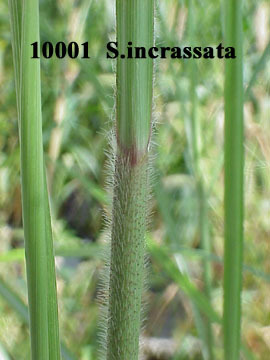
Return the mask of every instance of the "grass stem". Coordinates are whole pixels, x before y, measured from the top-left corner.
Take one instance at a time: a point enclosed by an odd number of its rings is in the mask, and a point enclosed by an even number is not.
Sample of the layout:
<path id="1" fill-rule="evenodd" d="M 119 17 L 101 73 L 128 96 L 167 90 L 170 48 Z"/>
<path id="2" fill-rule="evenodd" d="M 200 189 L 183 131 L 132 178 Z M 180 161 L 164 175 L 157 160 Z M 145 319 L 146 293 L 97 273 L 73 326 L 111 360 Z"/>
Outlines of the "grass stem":
<path id="1" fill-rule="evenodd" d="M 241 301 L 242 267 L 243 237 L 243 179 L 244 159 L 243 136 L 243 75 L 242 52 L 242 4 L 241 0 L 225 0 L 225 46 L 231 46 L 236 48 L 236 59 L 227 59 L 225 62 L 225 192 L 224 196 L 225 216 L 225 238 L 224 271 L 224 311 L 223 315 L 224 329 L 224 344 L 225 360 L 238 360 L 240 356 L 241 322 Z"/>
<path id="2" fill-rule="evenodd" d="M 148 151 L 151 132 L 153 59 L 124 59 L 120 58 L 117 63 L 116 127 L 117 151 L 115 163 L 113 208 L 111 240 L 110 287 L 108 316 L 107 345 L 107 360 L 137 360 L 139 355 L 139 338 L 141 322 L 141 306 L 143 285 L 145 238 L 148 189 Z M 120 54 L 124 54 L 129 41 L 134 46 L 143 46 L 147 48 L 153 46 L 154 0 L 116 0 L 117 36 L 118 47 Z"/>

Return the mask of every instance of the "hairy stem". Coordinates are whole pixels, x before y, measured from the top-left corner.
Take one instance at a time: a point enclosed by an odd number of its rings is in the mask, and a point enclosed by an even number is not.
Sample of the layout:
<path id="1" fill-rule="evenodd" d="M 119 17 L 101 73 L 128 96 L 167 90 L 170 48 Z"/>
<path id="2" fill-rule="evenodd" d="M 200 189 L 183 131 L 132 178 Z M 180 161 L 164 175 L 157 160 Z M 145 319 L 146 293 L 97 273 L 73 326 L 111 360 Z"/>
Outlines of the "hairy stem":
<path id="1" fill-rule="evenodd" d="M 145 245 L 147 184 L 147 164 L 144 162 L 133 166 L 128 158 L 124 159 L 118 156 L 115 166 L 115 178 L 112 231 L 111 248 L 110 289 L 109 315 L 108 334 L 108 348 L 107 359 L 127 359 L 134 360 L 138 358 L 139 344 L 139 338 L 141 319 L 141 303 L 143 284 L 144 256 Z"/>
<path id="2" fill-rule="evenodd" d="M 113 209 L 112 223 L 108 318 L 107 341 L 107 360 L 137 360 L 139 355 L 139 338 L 141 322 L 141 306 L 143 285 L 145 238 L 147 219 L 148 177 L 148 150 L 151 133 L 153 63 L 151 59 L 127 59 L 119 58 L 117 65 L 117 92 L 116 123 L 117 151 L 115 163 Z M 120 54 L 125 54 L 127 45 L 130 40 L 134 46 L 152 47 L 154 42 L 153 33 L 154 7 L 153 0 L 117 0 L 116 4 L 117 30 L 117 41 Z"/>

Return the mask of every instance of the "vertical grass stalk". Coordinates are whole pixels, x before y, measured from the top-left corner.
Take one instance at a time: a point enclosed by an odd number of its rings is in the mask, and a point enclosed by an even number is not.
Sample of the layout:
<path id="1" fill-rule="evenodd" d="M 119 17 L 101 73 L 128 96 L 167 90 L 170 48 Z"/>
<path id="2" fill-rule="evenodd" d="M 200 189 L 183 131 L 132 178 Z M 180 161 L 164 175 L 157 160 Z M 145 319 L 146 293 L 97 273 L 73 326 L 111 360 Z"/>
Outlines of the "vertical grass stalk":
<path id="1" fill-rule="evenodd" d="M 23 0 L 22 5 L 15 0 L 9 0 L 10 9 L 15 77 L 19 122 L 21 157 L 21 172 L 22 192 L 23 222 L 25 241 L 26 264 L 30 321 L 31 347 L 31 355 L 33 360 L 56 360 L 60 359 L 57 301 L 55 271 L 50 214 L 43 153 L 40 72 L 40 60 L 31 58 L 31 43 L 39 40 L 39 0 Z"/>
<path id="2" fill-rule="evenodd" d="M 225 238 L 224 271 L 224 342 L 225 360 L 238 360 L 240 356 L 239 352 L 241 335 L 241 294 L 242 272 L 243 224 L 243 178 L 244 160 L 243 137 L 243 75 L 242 52 L 242 4 L 241 0 L 225 0 L 225 46 L 233 46 L 236 50 L 236 59 L 229 59 L 225 60 L 225 194 L 224 198 L 225 214 Z"/>
<path id="3" fill-rule="evenodd" d="M 107 360 L 137 360 L 139 355 L 139 338 L 141 323 L 141 308 L 143 284 L 145 237 L 147 218 L 148 176 L 148 153 L 151 131 L 153 64 L 152 59 L 127 59 L 119 58 L 117 64 L 117 75 L 116 82 L 117 86 L 116 103 L 116 132 L 117 150 L 115 162 L 113 207 L 112 222 L 108 317 L 107 342 Z M 132 46 L 143 46 L 147 48 L 153 46 L 154 38 L 154 0 L 116 0 L 117 37 L 118 47 L 120 54 L 125 54 L 128 42 L 132 42 Z"/>

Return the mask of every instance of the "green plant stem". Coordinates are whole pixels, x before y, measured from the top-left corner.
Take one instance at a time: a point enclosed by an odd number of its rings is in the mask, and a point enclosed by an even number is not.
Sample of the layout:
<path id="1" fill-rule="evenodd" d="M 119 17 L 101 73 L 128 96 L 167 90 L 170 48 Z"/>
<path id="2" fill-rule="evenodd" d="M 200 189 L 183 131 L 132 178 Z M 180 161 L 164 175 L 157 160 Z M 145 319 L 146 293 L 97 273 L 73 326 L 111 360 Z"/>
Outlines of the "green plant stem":
<path id="1" fill-rule="evenodd" d="M 229 59 L 225 60 L 225 194 L 224 198 L 225 214 L 225 243 L 224 266 L 224 311 L 223 315 L 224 327 L 224 342 L 225 360 L 239 360 L 239 355 L 241 332 L 241 297 L 242 275 L 243 227 L 243 175 L 244 161 L 243 138 L 243 76 L 242 53 L 242 17 L 241 0 L 225 0 L 225 46 L 231 46 L 236 48 L 236 59 Z"/>
<path id="2" fill-rule="evenodd" d="M 39 40 L 39 2 L 35 0 L 24 0 L 21 8 L 15 0 L 10 0 L 11 27 L 13 38 L 13 52 L 19 121 L 21 156 L 21 173 L 22 191 L 23 223 L 24 227 L 26 262 L 31 342 L 31 355 L 33 360 L 60 360 L 60 352 L 57 303 L 55 270 L 49 204 L 43 154 L 40 70 L 40 61 L 31 59 L 31 43 Z"/>
<path id="3" fill-rule="evenodd" d="M 135 151 L 144 153 L 149 142 L 151 129 L 152 101 L 153 60 L 148 57 L 147 59 L 118 59 L 117 64 L 117 100 L 116 109 L 117 114 L 116 118 L 117 126 L 117 138 L 119 147 L 130 152 L 135 153 Z M 153 19 L 153 6 L 154 0 L 149 0 L 145 1 L 141 0 L 116 0 L 117 37 L 119 53 L 127 55 L 126 50 L 128 42 L 132 42 L 132 46 L 141 46 L 147 48 L 153 46 L 153 30 L 154 26 Z"/>
<path id="4" fill-rule="evenodd" d="M 149 59 L 119 59 L 117 63 L 116 127 L 117 149 L 115 164 L 111 244 L 107 340 L 107 360 L 137 360 L 139 355 L 139 338 L 141 322 L 141 309 L 144 269 L 145 234 L 147 222 L 148 170 L 148 152 L 151 130 L 153 61 Z M 154 7 L 153 0 L 116 0 L 117 36 L 118 48 L 121 54 L 125 54 L 127 45 L 130 40 L 134 46 L 152 47 L 154 40 L 153 35 Z"/>

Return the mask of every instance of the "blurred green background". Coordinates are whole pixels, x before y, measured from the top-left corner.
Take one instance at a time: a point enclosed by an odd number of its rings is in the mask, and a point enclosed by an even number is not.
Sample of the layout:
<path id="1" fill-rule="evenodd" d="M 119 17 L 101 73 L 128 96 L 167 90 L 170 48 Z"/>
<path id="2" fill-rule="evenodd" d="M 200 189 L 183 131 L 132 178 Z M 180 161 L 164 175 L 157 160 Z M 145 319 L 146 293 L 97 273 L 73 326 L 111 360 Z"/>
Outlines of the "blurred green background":
<path id="1" fill-rule="evenodd" d="M 214 359 L 223 359 L 222 329 L 218 320 L 222 317 L 223 241 L 223 127 L 224 117 L 223 100 L 224 62 L 220 60 L 167 60 L 155 61 L 154 118 L 157 126 L 154 137 L 152 216 L 147 236 L 148 270 L 145 317 L 143 359 L 207 359 L 207 347 L 211 346 Z M 99 312 L 97 296 L 103 263 L 102 254 L 107 232 L 104 219 L 108 211 L 108 196 L 105 189 L 108 172 L 109 132 L 114 122 L 115 61 L 106 59 L 106 43 L 115 39 L 115 15 L 114 2 L 110 0 L 40 0 L 41 41 L 89 42 L 90 60 L 42 59 L 42 99 L 44 144 L 51 204 L 56 257 L 61 337 L 69 352 L 65 359 L 97 360 L 99 344 L 98 330 Z M 270 221 L 270 2 L 261 0 L 245 0 L 243 8 L 244 36 L 245 132 L 245 235 L 242 303 L 243 359 L 269 359 L 270 349 L 270 265 L 269 261 Z M 26 309 L 27 297 L 21 212 L 19 143 L 9 18 L 7 1 L 0 2 L 0 265 L 0 359 L 30 360 L 30 348 Z M 214 0 L 201 1 L 161 0 L 156 2 L 156 44 L 166 46 L 217 46 L 223 40 L 223 4 Z M 194 143 L 199 150 L 194 156 Z"/>

